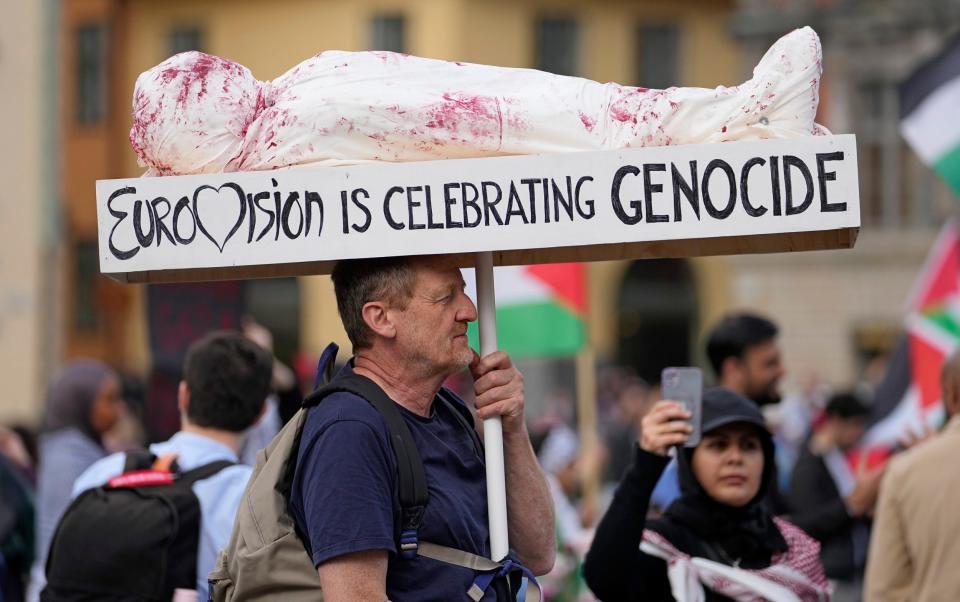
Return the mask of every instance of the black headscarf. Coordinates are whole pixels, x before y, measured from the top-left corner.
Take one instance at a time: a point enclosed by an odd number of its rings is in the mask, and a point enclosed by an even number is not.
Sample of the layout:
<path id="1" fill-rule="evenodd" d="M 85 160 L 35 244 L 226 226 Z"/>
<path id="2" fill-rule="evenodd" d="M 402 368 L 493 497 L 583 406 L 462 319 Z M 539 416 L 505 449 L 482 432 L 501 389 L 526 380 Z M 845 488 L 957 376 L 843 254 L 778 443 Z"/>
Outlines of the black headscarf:
<path id="1" fill-rule="evenodd" d="M 666 511 L 664 518 L 680 525 L 713 549 L 719 547 L 723 556 L 719 560 L 731 565 L 735 560 L 742 560 L 746 566 L 767 564 L 774 553 L 786 551 L 788 546 L 775 524 L 765 502 L 769 488 L 775 487 L 775 460 L 772 439 L 759 410 L 755 404 L 743 396 L 726 389 L 714 388 L 703 392 L 702 430 L 704 434 L 733 423 L 746 423 L 755 427 L 760 437 L 764 456 L 764 466 L 760 487 L 756 496 L 743 507 L 737 508 L 723 504 L 710 497 L 695 477 L 692 467 L 692 459 L 695 448 L 684 448 L 678 456 L 678 470 L 681 495 Z"/>
<path id="2" fill-rule="evenodd" d="M 101 389 L 108 377 L 116 375 L 107 365 L 95 360 L 79 360 L 66 365 L 53 379 L 48 390 L 42 432 L 52 432 L 71 427 L 75 428 L 98 444 L 102 444 L 101 435 L 95 431 L 91 422 L 91 411 Z"/>

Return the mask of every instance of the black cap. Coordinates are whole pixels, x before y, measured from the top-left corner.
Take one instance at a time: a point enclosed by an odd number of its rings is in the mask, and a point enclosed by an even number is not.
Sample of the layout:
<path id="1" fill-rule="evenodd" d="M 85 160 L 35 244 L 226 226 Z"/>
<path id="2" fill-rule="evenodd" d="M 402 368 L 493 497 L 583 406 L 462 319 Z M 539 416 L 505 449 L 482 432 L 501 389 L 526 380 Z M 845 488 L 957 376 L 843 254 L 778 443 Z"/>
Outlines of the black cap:
<path id="1" fill-rule="evenodd" d="M 717 387 L 704 390 L 702 402 L 702 433 L 706 435 L 715 430 L 727 425 L 738 423 L 748 424 L 754 426 L 760 439 L 764 457 L 764 465 L 760 488 L 754 500 L 762 499 L 776 482 L 775 455 L 772 437 L 757 405 L 747 398 L 731 390 Z M 704 496 L 709 497 L 695 477 L 692 467 L 692 459 L 696 448 L 683 448 L 682 453 L 678 455 L 678 471 L 681 492 L 685 495 Z"/>
<path id="2" fill-rule="evenodd" d="M 702 414 L 702 433 L 706 433 L 726 425 L 734 423 L 747 423 L 759 427 L 763 432 L 768 434 L 766 423 L 762 414 L 756 404 L 747 398 L 729 389 L 716 387 L 705 390 L 703 395 Z"/>

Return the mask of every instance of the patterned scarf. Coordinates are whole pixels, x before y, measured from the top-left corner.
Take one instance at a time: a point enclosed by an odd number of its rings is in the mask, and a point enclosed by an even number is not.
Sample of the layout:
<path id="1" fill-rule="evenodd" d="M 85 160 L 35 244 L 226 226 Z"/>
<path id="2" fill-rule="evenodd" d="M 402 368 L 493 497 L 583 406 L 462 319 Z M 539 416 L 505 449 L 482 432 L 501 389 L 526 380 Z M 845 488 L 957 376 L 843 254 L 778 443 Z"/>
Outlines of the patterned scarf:
<path id="1" fill-rule="evenodd" d="M 775 517 L 775 523 L 787 545 L 787 550 L 773 556 L 769 567 L 755 570 L 740 569 L 699 557 L 693 557 L 680 551 L 661 535 L 649 529 L 644 531 L 641 552 L 666 560 L 668 577 L 674 599 L 686 602 L 703 602 L 706 598 L 705 588 L 740 602 L 764 602 L 771 599 L 780 602 L 829 602 L 831 594 L 819 556 L 820 546 L 817 542 L 789 522 Z"/>

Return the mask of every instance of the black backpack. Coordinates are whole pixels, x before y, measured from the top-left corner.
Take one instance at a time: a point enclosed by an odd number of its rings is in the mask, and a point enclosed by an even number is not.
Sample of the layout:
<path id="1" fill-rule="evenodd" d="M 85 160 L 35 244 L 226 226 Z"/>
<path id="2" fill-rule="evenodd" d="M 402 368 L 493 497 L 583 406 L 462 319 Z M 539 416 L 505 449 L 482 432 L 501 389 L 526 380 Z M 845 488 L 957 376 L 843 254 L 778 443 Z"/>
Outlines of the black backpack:
<path id="1" fill-rule="evenodd" d="M 197 481 L 211 476 L 234 463 L 227 461 L 218 461 L 181 473 L 174 464 L 169 470 L 155 469 L 156 457 L 148 452 L 134 452 L 127 455 L 123 474 L 112 479 L 105 485 L 85 491 L 70 504 L 60 521 L 52 539 L 46 566 L 47 585 L 40 596 L 42 602 L 119 601 L 130 602 L 169 601 L 177 588 L 195 590 L 197 582 L 197 554 L 200 530 L 200 506 L 191 486 Z"/>

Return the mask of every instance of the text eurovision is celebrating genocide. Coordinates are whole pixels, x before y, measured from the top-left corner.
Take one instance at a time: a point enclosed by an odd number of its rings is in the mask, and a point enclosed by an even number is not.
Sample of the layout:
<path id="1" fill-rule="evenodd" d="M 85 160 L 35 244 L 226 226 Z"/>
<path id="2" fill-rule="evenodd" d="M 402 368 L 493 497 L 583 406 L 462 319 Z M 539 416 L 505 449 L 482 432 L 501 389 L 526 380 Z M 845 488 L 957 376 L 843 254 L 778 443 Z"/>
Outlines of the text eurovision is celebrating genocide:
<path id="1" fill-rule="evenodd" d="M 337 167 L 307 167 L 273 171 L 99 181 L 97 185 L 101 270 L 108 273 L 331 260 L 353 257 L 544 248 L 837 229 L 860 226 L 855 145 L 853 135 L 793 139 L 566 154 Z"/>

